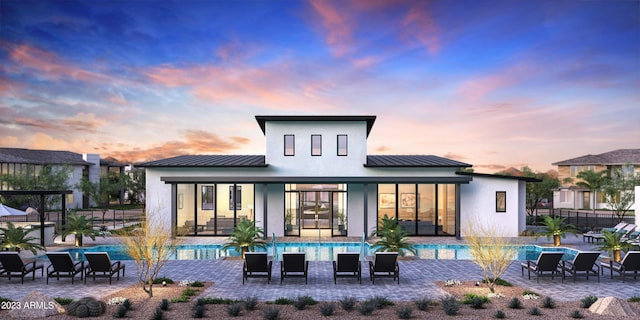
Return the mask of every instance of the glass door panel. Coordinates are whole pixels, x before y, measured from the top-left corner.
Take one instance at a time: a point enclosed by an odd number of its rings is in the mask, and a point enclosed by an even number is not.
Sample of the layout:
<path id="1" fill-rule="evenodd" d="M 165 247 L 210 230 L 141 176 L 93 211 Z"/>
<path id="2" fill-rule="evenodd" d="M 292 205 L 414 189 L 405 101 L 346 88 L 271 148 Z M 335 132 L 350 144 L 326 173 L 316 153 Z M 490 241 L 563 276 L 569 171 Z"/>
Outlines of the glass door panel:
<path id="1" fill-rule="evenodd" d="M 285 195 L 286 206 L 285 211 L 285 235 L 294 236 L 300 236 L 300 230 L 301 214 L 299 205 L 300 201 L 299 192 L 286 192 Z"/>

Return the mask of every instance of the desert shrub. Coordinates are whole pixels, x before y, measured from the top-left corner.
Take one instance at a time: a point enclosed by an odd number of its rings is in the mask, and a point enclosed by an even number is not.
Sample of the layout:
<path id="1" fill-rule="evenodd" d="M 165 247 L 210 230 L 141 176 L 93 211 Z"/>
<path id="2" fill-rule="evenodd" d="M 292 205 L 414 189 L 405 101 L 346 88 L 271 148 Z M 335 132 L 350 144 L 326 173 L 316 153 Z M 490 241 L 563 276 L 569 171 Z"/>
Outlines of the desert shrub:
<path id="1" fill-rule="evenodd" d="M 387 306 L 391 306 L 395 304 L 386 298 L 387 297 L 381 296 L 374 296 L 365 301 L 365 302 L 369 302 L 373 304 L 378 310 L 383 308 Z"/>
<path id="2" fill-rule="evenodd" d="M 500 319 L 504 319 L 506 316 L 506 314 L 501 310 L 497 310 L 494 314 L 494 318 Z"/>
<path id="3" fill-rule="evenodd" d="M 125 299 L 122 304 L 124 306 L 128 309 L 126 310 L 131 310 L 132 308 L 132 303 L 129 299 Z"/>
<path id="4" fill-rule="evenodd" d="M 400 319 L 408 319 L 412 318 L 413 309 L 412 308 L 408 306 L 403 306 L 405 307 L 401 307 L 396 310 L 396 313 Z"/>
<path id="5" fill-rule="evenodd" d="M 485 308 L 484 304 L 487 302 L 486 300 L 481 298 L 482 297 L 473 297 L 469 305 L 474 309 L 483 309 Z"/>
<path id="6" fill-rule="evenodd" d="M 182 293 L 182 295 L 187 296 L 193 296 L 197 295 L 199 291 L 191 288 L 185 288 Z"/>
<path id="7" fill-rule="evenodd" d="M 581 298 L 582 308 L 588 308 L 599 299 L 596 296 L 590 295 L 588 296 L 587 296 L 582 299 Z"/>
<path id="8" fill-rule="evenodd" d="M 205 309 L 204 305 L 200 305 L 196 304 L 193 309 L 193 311 L 192 316 L 195 318 L 203 318 L 205 315 Z"/>
<path id="9" fill-rule="evenodd" d="M 249 311 L 250 311 L 254 310 L 258 303 L 257 297 L 253 296 L 249 296 L 245 298 L 244 298 L 243 302 L 242 302 L 245 309 Z"/>
<path id="10" fill-rule="evenodd" d="M 303 310 L 307 305 L 314 305 L 318 303 L 315 299 L 308 295 L 303 295 L 305 296 L 299 296 L 294 300 L 293 300 L 291 304 L 297 309 L 299 310 Z"/>
<path id="11" fill-rule="evenodd" d="M 199 298 L 197 301 L 197 304 L 205 305 L 208 304 L 231 304 L 241 302 L 238 300 L 231 299 L 225 298 L 227 299 L 219 298 L 214 298 L 207 297 L 203 298 Z"/>
<path id="12" fill-rule="evenodd" d="M 156 308 L 154 313 L 151 318 L 151 320 L 163 320 L 164 318 L 163 310 L 159 309 L 161 308 Z"/>
<path id="13" fill-rule="evenodd" d="M 226 309 L 229 316 L 234 317 L 239 316 L 242 309 L 242 305 L 239 303 L 234 303 L 236 304 L 227 305 Z"/>
<path id="14" fill-rule="evenodd" d="M 633 296 L 626 301 L 630 302 L 640 302 L 640 296 Z"/>
<path id="15" fill-rule="evenodd" d="M 483 303 L 487 303 L 490 302 L 490 299 L 486 296 L 476 294 L 472 293 L 466 293 L 465 295 L 464 293 L 464 298 L 462 302 L 464 304 L 472 304 L 474 299 L 478 299 L 483 301 Z"/>
<path id="16" fill-rule="evenodd" d="M 116 313 L 114 313 L 113 317 L 116 318 L 125 318 L 128 311 L 128 309 L 124 304 L 120 304 L 122 305 L 119 305 L 117 310 Z"/>
<path id="17" fill-rule="evenodd" d="M 276 307 L 270 307 L 266 309 L 263 312 L 264 319 L 269 320 L 275 320 L 279 318 L 280 309 Z"/>
<path id="18" fill-rule="evenodd" d="M 325 303 L 320 304 L 319 307 L 321 314 L 326 317 L 333 315 L 335 311 L 335 304 L 327 302 L 323 302 Z"/>
<path id="19" fill-rule="evenodd" d="M 71 298 L 59 297 L 55 297 L 54 299 L 58 304 L 63 305 L 67 305 L 71 303 L 75 299 Z"/>
<path id="20" fill-rule="evenodd" d="M 166 284 L 172 284 L 175 282 L 171 279 L 166 277 L 158 277 L 160 278 L 156 278 L 153 280 L 153 284 L 162 284 L 163 280 L 164 282 L 165 280 Z"/>
<path id="21" fill-rule="evenodd" d="M 190 297 L 189 296 L 181 295 L 181 296 L 177 298 L 173 298 L 169 301 L 172 303 L 188 303 L 190 301 Z"/>
<path id="22" fill-rule="evenodd" d="M 435 303 L 434 302 L 434 301 L 427 297 L 423 297 L 414 301 L 414 303 L 419 310 L 424 311 L 428 311 L 428 308 Z"/>
<path id="23" fill-rule="evenodd" d="M 522 303 L 519 298 L 515 297 L 510 300 L 508 307 L 512 309 L 522 309 L 523 307 Z"/>
<path id="24" fill-rule="evenodd" d="M 513 285 L 509 282 L 499 277 L 494 280 L 495 279 L 491 278 L 489 280 L 490 282 L 494 282 L 495 285 L 505 286 L 509 287 Z M 482 283 L 486 283 L 487 281 L 488 280 L 484 279 L 483 278 Z"/>
<path id="25" fill-rule="evenodd" d="M 10 302 L 14 301 L 12 299 L 0 296 L 0 302 Z"/>
<path id="26" fill-rule="evenodd" d="M 195 281 L 190 284 L 191 287 L 203 287 L 205 286 L 204 283 L 203 283 L 199 281 Z"/>
<path id="27" fill-rule="evenodd" d="M 444 312 L 448 315 L 452 316 L 457 314 L 459 312 L 460 308 L 460 303 L 454 296 L 448 295 L 440 298 L 440 302 Z"/>
<path id="28" fill-rule="evenodd" d="M 293 303 L 293 301 L 291 299 L 283 297 L 279 297 L 281 298 L 277 298 L 274 302 L 274 304 L 279 305 L 289 305 Z"/>
<path id="29" fill-rule="evenodd" d="M 547 296 L 542 300 L 542 304 L 541 302 L 543 308 L 552 309 L 556 307 L 555 301 L 552 300 L 552 298 Z"/>
<path id="30" fill-rule="evenodd" d="M 164 311 L 170 310 L 169 309 L 169 300 L 167 299 L 162 299 L 161 303 L 160 304 L 160 309 Z"/>
<path id="31" fill-rule="evenodd" d="M 582 313 L 578 310 L 573 310 L 570 314 L 570 315 L 572 318 L 579 319 L 583 318 L 583 317 Z"/>
<path id="32" fill-rule="evenodd" d="M 361 315 L 363 315 L 367 316 L 372 314 L 377 308 L 377 307 L 376 303 L 371 301 L 372 300 L 368 300 L 364 302 L 359 305 L 358 310 L 359 311 Z"/>
<path id="33" fill-rule="evenodd" d="M 529 314 L 533 316 L 538 316 L 542 315 L 541 311 L 537 307 L 533 307 L 529 310 Z"/>
<path id="34" fill-rule="evenodd" d="M 344 297 L 340 299 L 339 302 L 343 310 L 347 311 L 351 311 L 354 309 L 357 302 L 357 299 L 354 297 Z"/>

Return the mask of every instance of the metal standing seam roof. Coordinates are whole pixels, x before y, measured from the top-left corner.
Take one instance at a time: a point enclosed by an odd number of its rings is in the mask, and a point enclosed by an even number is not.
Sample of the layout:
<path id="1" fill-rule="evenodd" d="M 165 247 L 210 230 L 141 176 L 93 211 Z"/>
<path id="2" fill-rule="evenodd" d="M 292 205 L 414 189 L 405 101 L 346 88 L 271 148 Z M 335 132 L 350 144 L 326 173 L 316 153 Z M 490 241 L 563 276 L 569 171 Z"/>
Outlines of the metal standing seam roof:
<path id="1" fill-rule="evenodd" d="M 137 164 L 135 165 L 138 167 L 263 167 L 267 166 L 265 162 L 265 156 L 261 155 L 185 155 Z"/>
<path id="2" fill-rule="evenodd" d="M 93 165 L 93 163 L 88 162 L 83 159 L 81 154 L 67 151 L 47 150 L 35 150 L 20 148 L 0 148 L 0 163 L 15 163 L 38 164 L 44 165 L 45 164 L 59 164 L 82 165 Z"/>
<path id="3" fill-rule="evenodd" d="M 265 116 L 257 115 L 255 117 L 263 133 L 266 133 L 266 123 L 270 121 L 294 121 L 298 122 L 307 121 L 362 121 L 366 122 L 367 126 L 366 132 L 368 137 L 371 130 L 376 119 L 376 116 L 366 115 L 362 116 L 336 115 L 313 115 L 281 116 Z"/>
<path id="4" fill-rule="evenodd" d="M 596 155 L 587 155 L 567 160 L 552 163 L 552 165 L 562 166 L 563 165 L 613 165 L 636 164 L 640 164 L 640 149 L 620 149 Z"/>
<path id="5" fill-rule="evenodd" d="M 473 165 L 465 163 L 445 158 L 432 155 L 369 155 L 367 159 L 366 167 L 470 167 Z"/>

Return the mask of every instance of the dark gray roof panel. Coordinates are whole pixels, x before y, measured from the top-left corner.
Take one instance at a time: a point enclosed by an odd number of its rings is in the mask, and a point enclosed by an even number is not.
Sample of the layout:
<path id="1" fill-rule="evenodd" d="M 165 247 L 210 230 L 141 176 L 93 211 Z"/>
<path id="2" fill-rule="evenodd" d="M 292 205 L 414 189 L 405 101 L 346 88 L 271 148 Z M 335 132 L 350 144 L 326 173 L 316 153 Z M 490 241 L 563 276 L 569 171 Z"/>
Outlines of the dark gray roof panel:
<path id="1" fill-rule="evenodd" d="M 265 167 L 265 156 L 261 155 L 184 155 L 180 156 L 137 164 L 135 165 L 138 167 Z"/>
<path id="2" fill-rule="evenodd" d="M 334 121 L 365 121 L 367 124 L 367 136 L 368 136 L 376 119 L 376 116 L 359 116 L 337 115 L 317 115 L 313 116 L 309 115 L 299 115 L 297 116 L 255 116 L 256 119 L 263 133 L 265 133 L 265 125 L 267 121 Z"/>
<path id="3" fill-rule="evenodd" d="M 38 164 L 42 165 L 47 164 L 59 164 L 82 165 L 93 165 L 91 163 L 84 161 L 81 154 L 66 151 L 46 150 L 35 150 L 20 148 L 0 148 L 0 163 L 15 163 Z"/>
<path id="4" fill-rule="evenodd" d="M 552 165 L 564 166 L 565 165 L 611 165 L 640 164 L 640 149 L 621 149 L 596 155 L 587 155 L 563 161 L 552 163 Z"/>
<path id="5" fill-rule="evenodd" d="M 367 157 L 367 162 L 364 166 L 371 167 L 470 167 L 473 165 L 441 157 L 430 155 L 371 155 Z"/>
<path id="6" fill-rule="evenodd" d="M 319 176 L 307 176 L 303 177 L 295 176 L 245 176 L 241 177 L 235 176 L 186 176 L 182 177 L 178 176 L 161 177 L 160 180 L 170 184 L 175 183 L 271 183 L 371 183 L 435 183 L 458 184 L 466 184 L 473 180 L 471 176 L 434 177 L 426 176 L 389 176 L 385 177 L 375 176 L 341 176 L 337 177 Z"/>

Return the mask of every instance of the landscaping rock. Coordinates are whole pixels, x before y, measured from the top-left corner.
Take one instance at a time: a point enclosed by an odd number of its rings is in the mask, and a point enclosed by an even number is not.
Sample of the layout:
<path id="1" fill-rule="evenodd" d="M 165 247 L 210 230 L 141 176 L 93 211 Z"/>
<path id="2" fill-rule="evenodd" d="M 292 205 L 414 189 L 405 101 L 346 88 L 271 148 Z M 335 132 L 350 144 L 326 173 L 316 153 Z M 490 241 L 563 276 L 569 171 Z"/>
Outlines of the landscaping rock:
<path id="1" fill-rule="evenodd" d="M 592 313 L 603 315 L 612 316 L 615 318 L 626 316 L 637 316 L 637 314 L 632 308 L 630 304 L 625 300 L 619 298 L 613 297 L 605 297 L 597 300 L 589 309 Z"/>
<path id="2" fill-rule="evenodd" d="M 36 291 L 30 293 L 20 300 L 18 305 L 9 312 L 10 317 L 15 319 L 24 318 L 29 319 L 42 318 L 59 314 L 64 313 L 65 309 L 52 298 Z"/>

